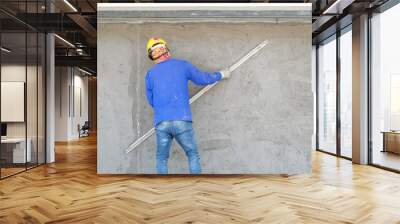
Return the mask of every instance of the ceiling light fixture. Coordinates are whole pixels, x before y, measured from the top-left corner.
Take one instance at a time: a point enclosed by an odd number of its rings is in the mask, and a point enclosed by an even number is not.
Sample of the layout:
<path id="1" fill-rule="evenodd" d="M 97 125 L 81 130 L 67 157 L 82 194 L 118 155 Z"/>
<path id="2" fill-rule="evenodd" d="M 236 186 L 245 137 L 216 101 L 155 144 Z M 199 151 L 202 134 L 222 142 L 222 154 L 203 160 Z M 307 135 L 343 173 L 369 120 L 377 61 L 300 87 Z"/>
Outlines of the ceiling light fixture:
<path id="1" fill-rule="evenodd" d="M 93 74 L 85 70 L 78 67 L 78 71 L 79 70 L 84 73 L 90 76 L 94 75 Z"/>
<path id="2" fill-rule="evenodd" d="M 322 14 L 341 14 L 343 13 L 343 9 L 350 5 L 355 0 L 337 0 L 325 10 L 324 11 Z M 342 10 L 339 9 L 342 8 Z"/>
<path id="3" fill-rule="evenodd" d="M 83 49 L 79 48 L 77 48 L 76 51 L 78 55 L 84 55 L 84 53 Z"/>
<path id="4" fill-rule="evenodd" d="M 73 48 L 75 48 L 75 45 L 65 39 L 60 36 L 56 34 L 53 35 L 58 38 L 58 39 L 62 41 L 68 45 Z"/>
<path id="5" fill-rule="evenodd" d="M 68 5 L 74 12 L 78 12 L 78 11 L 68 0 L 64 0 L 64 3 Z"/>
<path id="6" fill-rule="evenodd" d="M 4 47 L 1 47 L 1 51 L 3 51 L 7 53 L 10 53 L 12 51 Z"/>

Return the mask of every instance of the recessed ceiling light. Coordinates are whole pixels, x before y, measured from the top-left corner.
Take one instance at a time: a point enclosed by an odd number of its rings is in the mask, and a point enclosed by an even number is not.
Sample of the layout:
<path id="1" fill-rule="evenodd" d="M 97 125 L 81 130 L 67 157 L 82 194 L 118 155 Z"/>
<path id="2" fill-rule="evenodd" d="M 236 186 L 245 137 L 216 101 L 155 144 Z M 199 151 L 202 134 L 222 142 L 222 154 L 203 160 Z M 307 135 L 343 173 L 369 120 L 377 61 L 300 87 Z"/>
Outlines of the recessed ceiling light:
<path id="1" fill-rule="evenodd" d="M 78 71 L 79 70 L 84 73 L 90 76 L 94 75 L 93 74 L 85 70 L 78 67 Z"/>
<path id="2" fill-rule="evenodd" d="M 1 47 L 1 51 L 3 51 L 7 53 L 10 53 L 12 51 L 4 47 Z"/>
<path id="3" fill-rule="evenodd" d="M 73 48 L 75 48 L 75 45 L 68 41 L 62 37 L 56 34 L 53 35 L 65 43 Z"/>
<path id="4" fill-rule="evenodd" d="M 68 0 L 64 0 L 64 1 L 73 11 L 78 12 L 78 11 Z"/>

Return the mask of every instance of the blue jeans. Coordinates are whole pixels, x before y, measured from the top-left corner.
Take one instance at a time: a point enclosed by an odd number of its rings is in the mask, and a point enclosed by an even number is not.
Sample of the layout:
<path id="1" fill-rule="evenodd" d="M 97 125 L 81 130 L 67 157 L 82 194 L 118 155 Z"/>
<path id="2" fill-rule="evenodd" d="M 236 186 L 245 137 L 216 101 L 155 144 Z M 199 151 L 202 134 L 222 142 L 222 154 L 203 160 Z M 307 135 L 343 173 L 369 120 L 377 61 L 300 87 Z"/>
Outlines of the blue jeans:
<path id="1" fill-rule="evenodd" d="M 192 122 L 188 121 L 163 121 L 156 125 L 157 145 L 157 152 L 156 156 L 157 160 L 157 174 L 168 174 L 168 164 L 169 154 L 171 146 L 172 141 L 175 137 L 176 140 L 183 149 L 188 159 L 190 174 L 197 174 L 201 173 L 200 157 L 197 148 Z"/>

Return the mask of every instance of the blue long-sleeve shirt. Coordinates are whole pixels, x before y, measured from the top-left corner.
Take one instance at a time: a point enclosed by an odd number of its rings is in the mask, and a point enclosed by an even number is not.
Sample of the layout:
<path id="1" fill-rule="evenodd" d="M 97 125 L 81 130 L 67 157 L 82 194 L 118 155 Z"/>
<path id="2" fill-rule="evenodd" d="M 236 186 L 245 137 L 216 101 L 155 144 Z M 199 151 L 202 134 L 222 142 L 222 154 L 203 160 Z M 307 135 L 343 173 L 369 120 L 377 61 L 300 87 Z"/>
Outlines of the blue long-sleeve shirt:
<path id="1" fill-rule="evenodd" d="M 194 84 L 203 86 L 215 83 L 221 79 L 221 73 L 219 72 L 209 73 L 201 71 L 187 61 L 172 58 L 154 65 L 147 73 L 145 78 L 146 88 L 146 94 L 148 102 L 153 108 L 154 114 L 154 125 L 156 125 L 160 122 L 165 121 L 177 120 L 192 121 L 192 116 L 189 103 L 188 80 L 192 81 Z"/>

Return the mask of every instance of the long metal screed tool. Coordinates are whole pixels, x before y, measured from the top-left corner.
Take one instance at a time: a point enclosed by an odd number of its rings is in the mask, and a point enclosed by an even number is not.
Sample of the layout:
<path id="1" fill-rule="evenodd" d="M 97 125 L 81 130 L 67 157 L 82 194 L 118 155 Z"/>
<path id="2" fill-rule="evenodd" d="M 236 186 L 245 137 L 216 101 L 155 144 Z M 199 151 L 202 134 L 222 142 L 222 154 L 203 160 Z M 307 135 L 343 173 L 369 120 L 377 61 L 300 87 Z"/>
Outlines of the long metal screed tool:
<path id="1" fill-rule="evenodd" d="M 267 45 L 269 44 L 269 40 L 265 40 L 259 44 L 245 55 L 241 58 L 235 63 L 229 67 L 228 71 L 232 72 L 235 70 L 253 56 Z M 135 149 L 138 146 L 155 133 L 155 129 L 154 127 L 151 129 L 142 136 L 139 138 L 134 142 L 126 149 L 126 153 L 128 153 Z M 190 98 L 189 103 L 191 104 L 197 100 L 199 98 L 205 93 L 217 84 L 218 82 L 215 83 L 207 86 L 200 90 L 200 91 Z"/>

